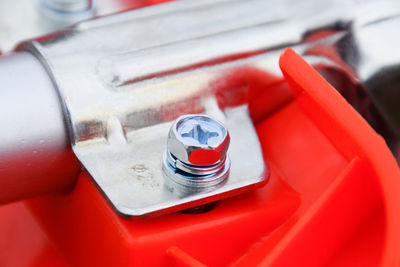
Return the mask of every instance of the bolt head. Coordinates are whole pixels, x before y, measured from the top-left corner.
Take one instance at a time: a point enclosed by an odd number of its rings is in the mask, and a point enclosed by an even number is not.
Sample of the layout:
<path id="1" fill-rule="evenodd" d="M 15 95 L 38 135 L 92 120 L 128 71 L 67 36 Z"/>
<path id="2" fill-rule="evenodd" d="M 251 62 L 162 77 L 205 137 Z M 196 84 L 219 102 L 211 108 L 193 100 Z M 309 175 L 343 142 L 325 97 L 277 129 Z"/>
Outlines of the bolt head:
<path id="1" fill-rule="evenodd" d="M 219 122 L 209 116 L 200 114 L 188 114 L 180 117 L 175 121 L 170 130 L 167 143 L 167 150 L 178 160 L 184 163 L 201 166 L 207 166 L 220 163 L 225 160 L 230 141 L 229 131 Z"/>

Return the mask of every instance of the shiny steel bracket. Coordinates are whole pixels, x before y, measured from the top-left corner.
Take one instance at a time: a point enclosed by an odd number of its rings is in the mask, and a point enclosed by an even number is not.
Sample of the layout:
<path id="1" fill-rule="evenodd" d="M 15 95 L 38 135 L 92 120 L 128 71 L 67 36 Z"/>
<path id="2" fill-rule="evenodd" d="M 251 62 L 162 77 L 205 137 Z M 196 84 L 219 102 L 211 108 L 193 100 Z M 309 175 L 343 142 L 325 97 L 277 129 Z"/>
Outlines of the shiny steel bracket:
<path id="1" fill-rule="evenodd" d="M 178 1 L 82 22 L 70 28 L 43 38 L 22 43 L 17 49 L 30 51 L 40 59 L 50 75 L 63 103 L 75 154 L 111 203 L 119 213 L 131 216 L 140 216 L 184 209 L 218 199 L 263 183 L 268 175 L 254 128 L 250 119 L 246 105 L 239 105 L 231 99 L 239 99 L 239 89 L 231 88 L 228 94 L 219 94 L 218 84 L 229 75 L 231 70 L 240 67 L 249 67 L 262 70 L 270 74 L 281 76 L 277 63 L 278 47 L 300 44 L 296 48 L 300 54 L 305 53 L 311 43 L 303 43 L 304 37 L 321 30 L 342 31 L 322 41 L 324 46 L 328 44 L 335 49 L 345 62 L 359 72 L 362 81 L 369 81 L 371 75 L 382 81 L 381 75 L 374 75 L 386 66 L 395 64 L 397 59 L 391 53 L 388 58 L 385 53 L 391 49 L 380 49 L 380 44 L 370 40 L 386 40 L 386 38 L 375 38 L 385 32 L 394 35 L 386 29 L 395 29 L 397 24 L 388 20 L 399 16 L 399 5 L 397 1 L 362 3 L 344 0 L 326 1 L 310 0 L 287 5 L 286 1 L 250 0 L 246 1 L 204 0 L 200 1 Z M 216 118 L 228 128 L 231 136 L 231 145 L 228 151 L 231 161 L 230 177 L 226 183 L 211 191 L 193 192 L 183 197 L 172 194 L 164 185 L 161 163 L 169 128 L 173 120 L 181 115 L 204 113 Z M 236 55 L 245 55 L 268 51 L 248 58 L 209 66 L 205 64 Z M 334 64 L 324 57 L 314 55 L 314 60 L 321 60 L 325 63 Z M 375 27 L 377 22 L 386 21 L 390 23 Z M 364 31 L 362 25 L 369 25 L 370 30 Z M 396 42 L 384 42 L 393 46 Z M 342 40 L 343 34 L 349 35 Z"/>
<path id="2" fill-rule="evenodd" d="M 222 93 L 220 86 L 233 68 L 252 62 L 235 62 L 199 68 L 192 67 L 219 57 L 268 47 L 272 36 L 281 36 L 267 29 L 268 23 L 260 25 L 265 19 L 265 1 L 238 2 L 234 5 L 224 0 L 209 0 L 205 1 L 178 1 L 174 3 L 151 7 L 80 23 L 66 30 L 39 40 L 28 41 L 18 46 L 17 50 L 28 50 L 41 60 L 58 90 L 68 125 L 73 150 L 82 164 L 115 209 L 122 215 L 138 217 L 181 210 L 240 193 L 265 183 L 269 173 L 263 158 L 258 138 L 248 112 L 247 104 L 237 104 L 243 93 L 243 88 L 226 88 Z M 206 191 L 193 191 L 183 195 L 175 194 L 166 187 L 162 169 L 162 158 L 171 124 L 178 117 L 185 114 L 202 114 L 210 115 L 221 122 L 230 131 L 231 143 L 228 153 L 231 160 L 230 176 L 225 183 Z M 237 11 L 245 12 L 249 9 L 258 11 L 259 15 L 237 20 Z M 204 18 L 215 20 L 219 23 L 204 23 Z M 221 23 L 221 11 L 228 14 Z M 279 38 L 272 43 L 281 43 Z M 270 36 L 262 38 L 267 32 Z M 218 38 L 215 33 L 222 33 Z"/>
<path id="3" fill-rule="evenodd" d="M 76 123 L 77 142 L 73 145 L 73 150 L 85 168 L 119 213 L 134 217 L 175 211 L 223 198 L 239 190 L 243 191 L 247 188 L 264 183 L 268 175 L 257 136 L 246 105 L 242 105 L 223 109 L 219 107 L 214 91 L 203 82 L 212 78 L 212 74 L 194 72 L 186 75 L 180 75 L 148 84 L 143 84 L 122 92 L 108 92 L 112 95 L 121 95 L 112 103 L 102 109 L 94 110 L 87 114 L 86 119 Z M 231 159 L 231 168 L 229 177 L 225 183 L 206 191 L 195 191 L 180 195 L 175 194 L 169 190 L 162 172 L 162 156 L 166 147 L 168 133 L 174 119 L 185 113 L 204 113 L 219 119 L 229 130 L 231 137 L 231 143 L 228 153 Z M 130 102 L 123 110 L 119 102 Z M 234 98 L 235 93 L 234 88 L 229 95 Z"/>
<path id="4" fill-rule="evenodd" d="M 117 75 L 114 68 L 106 69 L 101 63 L 104 59 L 95 60 L 89 64 L 76 65 L 73 71 L 61 71 L 63 62 L 68 62 L 68 58 L 56 58 L 50 59 L 46 57 L 52 49 L 44 50 L 37 42 L 31 42 L 22 47 L 38 55 L 54 65 L 48 66 L 49 72 L 57 82 L 68 118 L 72 139 L 72 148 L 80 162 L 118 213 L 133 218 L 155 215 L 181 210 L 225 198 L 263 185 L 267 180 L 269 171 L 264 160 L 259 141 L 246 104 L 236 104 L 243 93 L 243 88 L 228 88 L 221 92 L 218 84 L 229 75 L 229 70 L 235 67 L 235 63 L 201 68 L 154 78 L 145 79 L 137 81 L 129 77 L 129 72 Z M 182 195 L 172 192 L 166 184 L 162 171 L 162 157 L 166 147 L 168 132 L 174 120 L 183 114 L 208 114 L 217 119 L 229 130 L 231 142 L 228 152 L 231 162 L 230 174 L 227 181 L 207 190 L 193 190 Z M 133 62 L 129 61 L 125 62 L 117 60 L 114 63 L 127 70 Z M 123 80 L 123 83 L 108 84 L 105 79 L 115 76 L 111 81 Z M 77 80 L 77 75 L 86 75 L 81 77 Z"/>
<path id="5" fill-rule="evenodd" d="M 166 145 L 168 132 L 172 123 L 169 119 L 181 115 L 182 111 L 174 110 L 177 104 L 171 103 L 168 110 L 156 111 L 150 108 L 143 112 L 139 112 L 132 124 L 121 125 L 120 121 L 115 117 L 108 120 L 105 135 L 97 140 L 86 140 L 76 143 L 73 148 L 78 158 L 119 213 L 134 217 L 175 211 L 223 198 L 233 191 L 239 189 L 243 190 L 247 188 L 264 182 L 268 175 L 260 148 L 260 145 L 246 106 L 240 106 L 223 110 L 219 109 L 213 96 L 209 95 L 194 103 L 196 108 L 209 115 L 219 118 L 229 130 L 231 135 L 231 145 L 228 152 L 231 159 L 231 168 L 229 177 L 226 182 L 206 191 L 194 191 L 181 195 L 173 193 L 166 185 L 166 181 L 162 172 L 162 158 Z M 163 115 L 172 112 L 165 121 Z M 189 98 L 182 102 L 193 103 Z M 141 122 L 147 125 L 140 126 Z"/>

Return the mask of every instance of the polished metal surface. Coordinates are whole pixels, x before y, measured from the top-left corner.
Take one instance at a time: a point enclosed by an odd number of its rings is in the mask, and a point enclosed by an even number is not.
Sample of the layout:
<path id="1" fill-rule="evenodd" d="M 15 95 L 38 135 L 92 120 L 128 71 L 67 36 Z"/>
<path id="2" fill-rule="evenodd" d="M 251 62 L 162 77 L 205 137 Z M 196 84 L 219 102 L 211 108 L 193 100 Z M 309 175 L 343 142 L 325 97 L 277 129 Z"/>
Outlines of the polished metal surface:
<path id="1" fill-rule="evenodd" d="M 335 9 L 331 9 L 308 19 L 298 15 L 291 20 L 277 21 L 277 17 L 266 17 L 264 11 L 272 4 L 264 1 L 229 2 L 220 0 L 212 3 L 187 1 L 166 4 L 142 9 L 81 23 L 71 29 L 39 42 L 34 41 L 23 44 L 18 48 L 30 50 L 42 59 L 59 88 L 67 108 L 67 113 L 72 121 L 72 131 L 75 142 L 87 139 L 87 121 L 93 120 L 93 112 L 97 112 L 96 123 L 91 125 L 93 131 L 100 136 L 104 134 L 95 127 L 104 128 L 104 120 L 109 114 L 109 110 L 131 109 L 132 102 L 122 100 L 116 107 L 113 100 L 138 86 L 151 83 L 162 77 L 220 57 L 249 52 L 262 51 L 286 44 L 297 44 L 308 31 L 317 25 L 336 25 L 340 19 L 329 16 Z M 350 14 L 363 14 L 360 6 L 354 4 L 352 12 L 342 12 L 342 23 L 351 22 Z M 392 8 L 385 5 L 383 14 L 393 14 Z M 232 18 L 250 11 L 254 16 L 240 16 L 238 20 Z M 343 8 L 337 6 L 336 11 Z M 221 18 L 221 13 L 227 14 Z"/>
<path id="2" fill-rule="evenodd" d="M 400 45 L 400 38 L 397 34 L 400 24 L 400 16 L 395 16 L 381 21 L 378 23 L 369 24 L 354 31 L 354 42 L 352 47 L 356 50 L 359 57 L 354 68 L 357 72 L 360 79 L 382 119 L 388 126 L 385 133 L 381 131 L 388 141 L 396 155 L 400 157 L 400 147 L 399 143 L 400 137 L 400 54 L 397 50 Z M 378 129 L 384 129 L 383 126 L 378 125 L 380 119 L 376 117 L 374 122 L 370 123 L 376 125 Z"/>
<path id="3" fill-rule="evenodd" d="M 349 27 L 345 34 L 330 44 L 328 49 L 333 49 L 344 64 L 338 69 L 326 69 L 321 71 L 326 77 L 335 87 L 370 124 L 377 132 L 383 136 L 394 154 L 400 163 L 400 54 L 397 49 L 400 45 L 400 39 L 397 34 L 400 24 L 400 14 L 389 16 L 377 17 L 373 20 L 369 20 L 368 23 L 355 23 Z M 369 14 L 376 14 L 377 10 L 369 10 Z"/>
<path id="4" fill-rule="evenodd" d="M 164 191 L 161 169 L 165 135 L 174 119 L 186 113 L 204 113 L 215 116 L 229 128 L 232 136 L 241 130 L 229 125 L 234 121 L 247 127 L 248 132 L 254 133 L 245 106 L 236 104 L 228 108 L 220 106 L 221 98 L 214 89 L 225 77 L 241 68 L 249 68 L 279 77 L 278 56 L 284 47 L 291 46 L 319 70 L 371 124 L 385 138 L 395 154 L 399 152 L 400 130 L 398 96 L 399 59 L 396 51 L 399 39 L 395 30 L 399 27 L 400 3 L 396 1 L 355 1 L 337 0 L 329 1 L 309 0 L 300 2 L 273 0 L 269 1 L 206 0 L 202 1 L 178 1 L 83 22 L 56 34 L 21 44 L 17 49 L 30 51 L 41 61 L 58 90 L 75 153 L 120 213 L 134 215 L 165 211 L 169 207 L 182 208 L 181 203 L 192 203 L 199 197 L 175 200 L 161 197 Z M 54 21 L 50 23 L 37 9 L 32 7 L 34 1 L 16 0 L 9 3 L 6 8 L 0 10 L 0 49 L 9 50 L 17 41 L 60 28 Z M 245 161 L 239 164 L 234 152 L 230 152 L 232 163 L 231 175 L 225 189 L 232 189 L 232 171 L 239 176 L 238 166 L 245 170 L 253 168 L 254 172 L 241 173 L 243 177 L 254 178 L 253 183 L 260 182 L 261 160 L 256 160 L 256 167 Z M 40 86 L 42 68 L 39 75 L 33 71 L 29 80 L 34 87 Z M 231 87 L 232 93 L 224 95 L 224 102 L 230 102 L 241 89 Z M 56 140 L 67 140 L 64 126 L 63 130 L 53 132 Z M 39 112 L 49 113 L 45 95 Z M 175 160 L 167 153 L 164 159 L 170 162 Z M 15 84 L 14 88 L 25 88 L 26 84 Z M 143 209 L 149 202 L 153 205 L 151 209 Z M 3 68 L 0 76 L 7 75 L 7 70 Z M 143 201 L 134 203 L 139 195 Z M 318 33 L 328 33 L 316 38 Z M 218 188 L 216 194 L 225 192 Z M 242 113 L 230 112 L 237 109 Z M 259 145 L 254 142 L 252 149 Z"/>
<path id="5" fill-rule="evenodd" d="M 288 5 L 281 1 L 277 4 L 272 1 L 220 1 L 180 1 L 83 22 L 68 30 L 46 39 L 26 42 L 19 46 L 19 50 L 29 50 L 41 59 L 59 90 L 67 116 L 75 154 L 117 210 L 126 215 L 138 216 L 153 213 L 159 213 L 195 205 L 198 200 L 264 181 L 265 170 L 258 142 L 245 106 L 238 112 L 230 113 L 216 102 L 231 102 L 241 89 L 235 88 L 221 100 L 213 85 L 229 73 L 245 67 L 280 76 L 277 59 L 282 47 L 291 45 L 300 53 L 305 55 L 314 47 L 325 45 L 333 48 L 335 43 L 352 30 L 354 25 L 360 27 L 381 21 L 385 18 L 398 16 L 400 3 L 337 1 L 325 2 L 309 0 L 300 4 Z M 214 116 L 229 128 L 232 139 L 230 176 L 226 184 L 210 193 L 199 192 L 181 197 L 172 194 L 163 183 L 160 158 L 166 141 L 165 135 L 174 119 L 187 113 L 203 113 Z M 336 62 L 323 54 L 315 54 L 307 59 L 334 68 L 341 68 L 340 62 Z M 327 29 L 335 32 L 331 36 L 311 42 L 302 43 L 305 37 Z M 250 134 L 253 141 L 245 145 L 236 137 Z M 265 9 L 277 11 L 266 16 Z M 375 9 L 374 17 L 367 11 Z M 233 151 L 246 150 L 246 154 Z M 242 105 L 234 105 L 229 108 L 237 108 Z M 285 12 L 278 12 L 283 7 Z"/>
<path id="6" fill-rule="evenodd" d="M 107 122 L 106 136 L 78 142 L 74 146 L 74 150 L 79 159 L 117 210 L 122 214 L 136 217 L 175 211 L 185 208 L 196 206 L 198 202 L 211 196 L 215 199 L 223 198 L 226 193 L 239 188 L 243 190 L 250 186 L 264 182 L 268 176 L 268 171 L 263 160 L 259 142 L 245 105 L 223 110 L 219 109 L 212 91 L 196 86 L 188 88 L 181 83 L 181 78 L 176 77 L 171 80 L 153 84 L 145 89 L 148 94 L 154 96 L 142 98 L 144 110 L 132 110 L 127 116 L 133 122 L 119 120 L 117 115 Z M 229 154 L 232 161 L 229 178 L 224 184 L 214 183 L 223 180 L 217 175 L 213 181 L 209 175 L 205 179 L 211 185 L 203 190 L 201 185 L 191 187 L 183 186 L 171 186 L 170 180 L 166 180 L 162 168 L 162 157 L 167 141 L 167 134 L 175 118 L 182 114 L 189 113 L 194 111 L 201 112 L 217 117 L 229 128 L 232 140 Z M 145 108 L 150 106 L 155 96 L 164 96 L 167 91 L 174 96 L 173 101 L 169 98 L 157 98 L 159 102 L 153 106 L 150 110 Z M 173 107 L 180 103 L 189 103 L 178 110 L 172 109 L 166 118 L 162 111 L 166 106 Z M 139 98 L 144 91 L 139 88 L 130 92 L 132 99 Z M 224 178 L 228 169 L 224 168 L 220 171 Z M 138 120 L 146 124 L 136 128 Z M 203 97 L 196 100 L 192 98 L 203 93 Z M 196 76 L 189 75 L 186 79 L 196 79 Z M 168 86 L 169 82 L 179 86 Z M 251 157 L 251 161 L 243 160 Z M 212 78 L 208 74 L 205 78 Z"/>
<path id="7" fill-rule="evenodd" d="M 0 51 L 4 53 L 12 50 L 19 42 L 54 32 L 54 31 L 61 30 L 77 22 L 96 16 L 102 16 L 122 11 L 127 9 L 127 1 L 101 0 L 10 0 L 0 0 Z M 43 2 L 49 3 L 53 10 L 47 8 Z M 64 8 L 69 9 L 69 12 L 61 12 Z"/>
<path id="8" fill-rule="evenodd" d="M 0 204 L 50 192 L 65 190 L 71 187 L 79 170 L 79 167 L 71 150 L 59 98 L 51 80 L 43 67 L 35 57 L 26 52 L 19 52 L 0 57 L 0 123 L 1 127 L 0 136 Z"/>
<path id="9" fill-rule="evenodd" d="M 167 142 L 167 148 L 163 155 L 163 172 L 165 179 L 170 180 L 167 184 L 171 191 L 179 191 L 180 195 L 183 190 L 185 195 L 197 192 L 207 190 L 212 187 L 215 188 L 225 182 L 229 175 L 229 171 L 231 162 L 227 151 L 229 147 L 230 139 L 229 132 L 221 123 L 207 115 L 197 114 L 190 114 L 181 116 L 175 120 L 169 132 Z"/>

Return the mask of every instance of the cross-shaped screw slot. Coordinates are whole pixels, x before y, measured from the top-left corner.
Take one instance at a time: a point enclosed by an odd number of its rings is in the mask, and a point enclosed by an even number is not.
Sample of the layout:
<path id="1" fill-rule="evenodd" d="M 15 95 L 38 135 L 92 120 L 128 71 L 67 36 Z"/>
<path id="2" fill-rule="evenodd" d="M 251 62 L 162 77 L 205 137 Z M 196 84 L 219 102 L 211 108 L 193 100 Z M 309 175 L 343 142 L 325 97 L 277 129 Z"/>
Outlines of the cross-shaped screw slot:
<path id="1" fill-rule="evenodd" d="M 214 131 L 209 131 L 205 129 L 204 130 L 200 124 L 196 124 L 189 132 L 183 133 L 181 135 L 182 137 L 187 138 L 191 138 L 198 142 L 200 144 L 204 145 L 208 145 L 208 142 L 211 138 L 219 136 L 219 133 L 218 133 Z"/>

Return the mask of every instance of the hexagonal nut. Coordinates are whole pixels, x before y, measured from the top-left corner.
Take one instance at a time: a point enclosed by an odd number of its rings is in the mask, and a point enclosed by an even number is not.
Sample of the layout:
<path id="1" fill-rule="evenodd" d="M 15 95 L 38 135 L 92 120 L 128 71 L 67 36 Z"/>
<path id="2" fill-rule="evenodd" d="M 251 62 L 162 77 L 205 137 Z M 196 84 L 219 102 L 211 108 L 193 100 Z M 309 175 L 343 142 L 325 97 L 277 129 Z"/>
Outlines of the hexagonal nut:
<path id="1" fill-rule="evenodd" d="M 221 123 L 209 116 L 201 114 L 190 114 L 179 117 L 173 124 L 169 132 L 167 143 L 167 150 L 178 160 L 186 164 L 201 166 L 208 166 L 221 163 L 225 160 L 230 141 L 229 132 Z"/>

